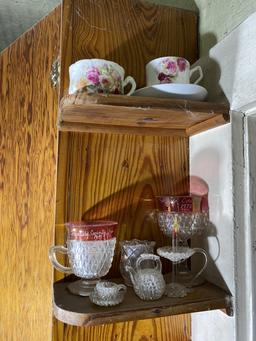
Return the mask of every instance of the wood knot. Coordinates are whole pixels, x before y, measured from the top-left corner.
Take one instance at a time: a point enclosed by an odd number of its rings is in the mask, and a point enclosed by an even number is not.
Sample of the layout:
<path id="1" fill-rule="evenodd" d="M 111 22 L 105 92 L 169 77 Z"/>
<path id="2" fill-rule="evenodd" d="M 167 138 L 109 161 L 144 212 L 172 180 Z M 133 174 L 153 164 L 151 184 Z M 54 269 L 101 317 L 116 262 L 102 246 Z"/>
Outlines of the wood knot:
<path id="1" fill-rule="evenodd" d="M 122 167 L 128 169 L 129 167 L 129 163 L 127 159 L 125 159 L 122 163 Z"/>
<path id="2" fill-rule="evenodd" d="M 137 124 L 140 125 L 144 125 L 148 122 L 152 122 L 157 120 L 151 117 L 145 117 L 137 121 Z"/>

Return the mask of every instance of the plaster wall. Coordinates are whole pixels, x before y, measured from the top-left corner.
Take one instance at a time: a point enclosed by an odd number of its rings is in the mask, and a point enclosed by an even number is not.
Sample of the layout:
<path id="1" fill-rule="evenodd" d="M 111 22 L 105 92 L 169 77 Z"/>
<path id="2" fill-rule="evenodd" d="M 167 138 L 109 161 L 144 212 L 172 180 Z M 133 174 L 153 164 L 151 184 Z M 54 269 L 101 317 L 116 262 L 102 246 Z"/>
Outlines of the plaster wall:
<path id="1" fill-rule="evenodd" d="M 215 341 L 216 339 L 228 341 L 241 340 L 253 340 L 252 334 L 253 316 L 253 293 L 252 289 L 249 251 L 248 249 L 251 244 L 250 237 L 245 229 L 244 210 L 248 207 L 248 203 L 244 206 L 243 197 L 243 184 L 237 181 L 233 191 L 230 179 L 234 179 L 234 175 L 241 174 L 248 174 L 249 169 L 245 169 L 245 159 L 243 154 L 245 146 L 244 137 L 244 124 L 236 125 L 234 112 L 231 117 L 232 123 L 232 132 L 233 140 L 231 141 L 231 136 L 230 124 L 193 137 L 190 146 L 191 173 L 203 177 L 208 183 L 210 187 L 210 201 L 211 219 L 216 227 L 216 234 L 219 238 L 220 252 L 217 259 L 211 263 L 207 273 L 208 279 L 215 282 L 217 278 L 215 271 L 219 272 L 218 282 L 222 279 L 236 299 L 235 306 L 235 318 L 230 318 L 217 311 L 193 314 L 192 319 L 192 325 L 193 341 Z M 239 112 L 242 118 L 244 111 L 251 107 L 255 107 L 256 79 L 255 63 L 256 57 L 255 39 L 256 33 L 256 11 L 212 48 L 206 56 L 202 56 L 198 62 L 202 67 L 205 75 L 202 85 L 206 87 L 209 93 L 208 100 L 220 102 L 224 100 L 228 102 L 232 110 Z M 205 244 L 213 261 L 216 254 L 217 248 L 216 241 L 212 238 L 208 238 Z M 235 224 L 231 215 L 234 202 L 236 211 Z M 203 164 L 204 158 L 210 160 L 210 168 Z M 241 155 L 239 161 L 234 160 L 239 150 Z M 216 179 L 210 174 L 217 169 Z M 201 166 L 198 160 L 198 155 L 201 155 Z M 233 148 L 233 160 L 230 156 Z M 237 205 L 241 202 L 239 209 Z"/>
<path id="2" fill-rule="evenodd" d="M 241 23 L 251 14 L 256 11 L 256 0 L 157 0 L 149 0 L 149 1 L 182 8 L 199 12 L 200 19 L 199 22 L 200 44 L 200 56 L 205 56 L 214 45 L 219 42 Z"/>
<path id="3" fill-rule="evenodd" d="M 42 17 L 46 15 L 59 4 L 60 0 L 0 0 L 0 51 L 7 47 L 23 33 L 28 30 L 31 26 L 38 22 Z"/>
<path id="4" fill-rule="evenodd" d="M 200 55 L 203 56 L 207 55 L 210 48 L 220 41 L 232 31 L 236 27 L 242 22 L 251 14 L 256 11 L 256 1 L 254 0 L 194 0 L 197 6 L 200 14 L 199 28 L 200 34 Z"/>
<path id="5" fill-rule="evenodd" d="M 208 265 L 204 275 L 207 280 L 222 287 L 235 295 L 234 276 L 234 252 L 233 223 L 232 158 L 231 123 L 194 136 L 190 138 L 190 174 L 201 178 L 208 184 L 209 188 L 210 226 L 207 232 L 207 236 L 200 239 L 193 238 L 192 242 L 194 247 L 202 247 L 208 252 Z M 235 341 L 235 318 L 226 316 L 222 311 L 215 311 L 196 313 L 192 314 L 192 341 L 213 341 L 218 340 Z M 194 263 L 200 263 L 199 256 L 198 259 L 194 259 Z"/>

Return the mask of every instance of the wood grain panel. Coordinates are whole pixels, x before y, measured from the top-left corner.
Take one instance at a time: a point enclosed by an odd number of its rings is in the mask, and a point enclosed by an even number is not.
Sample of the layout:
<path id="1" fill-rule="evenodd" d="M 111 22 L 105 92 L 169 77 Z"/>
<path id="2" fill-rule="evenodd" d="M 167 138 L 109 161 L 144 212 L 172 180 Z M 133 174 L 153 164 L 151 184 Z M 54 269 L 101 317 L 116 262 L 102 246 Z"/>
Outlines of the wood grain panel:
<path id="1" fill-rule="evenodd" d="M 56 321 L 55 320 L 54 337 L 55 341 L 93 341 L 97 340 L 100 341 L 162 341 L 191 341 L 191 332 L 190 327 L 191 319 L 189 314 L 185 315 L 179 315 L 170 317 L 166 317 L 128 322 L 121 323 L 107 324 L 95 327 L 84 327 L 66 326 Z"/>
<path id="2" fill-rule="evenodd" d="M 48 259 L 48 248 L 53 242 L 54 232 L 55 198 L 56 150 L 56 133 L 57 91 L 52 88 L 49 78 L 52 63 L 59 53 L 60 7 L 26 33 L 0 55 L 0 205 L 1 227 L 0 242 L 1 288 L 0 309 L 0 340 L 14 340 L 45 341 L 51 339 L 52 329 L 52 310 L 51 306 L 52 292 L 52 268 Z"/>
<path id="3" fill-rule="evenodd" d="M 63 223 L 70 220 L 99 218 L 119 221 L 118 240 L 137 238 L 144 239 L 156 240 L 158 246 L 166 243 L 155 222 L 152 218 L 152 212 L 155 206 L 153 196 L 165 193 L 186 193 L 188 188 L 188 139 L 171 137 L 98 134 L 74 133 L 65 133 L 60 134 L 58 178 L 57 207 L 56 234 L 56 245 L 64 242 L 64 228 Z M 112 330 L 113 325 L 96 327 L 99 329 L 86 328 L 83 332 L 76 328 L 56 322 L 54 333 L 55 340 L 59 340 L 67 334 L 80 335 L 78 341 L 90 339 L 89 334 L 93 332 L 101 334 L 106 329 Z M 117 276 L 119 272 L 120 249 L 118 242 L 113 263 L 109 276 Z M 166 330 L 158 331 L 162 336 L 159 340 L 166 340 L 172 333 L 171 328 Z M 177 318 L 168 317 L 170 325 L 178 322 Z M 150 339 L 150 334 L 144 334 L 143 330 L 137 330 L 136 333 L 141 334 Z M 188 340 L 188 338 L 178 338 L 170 338 L 170 340 Z M 185 317 L 181 316 L 179 322 L 188 321 Z M 63 276 L 58 272 L 55 279 L 59 279 Z M 164 268 L 170 270 L 168 261 Z M 151 325 L 155 325 L 153 321 L 144 323 Z M 128 340 L 130 335 L 125 335 Z M 118 334 L 117 339 L 122 336 Z M 138 325 L 130 322 L 134 326 Z M 105 340 L 102 335 L 101 340 Z"/>
<path id="4" fill-rule="evenodd" d="M 154 196 L 169 193 L 182 194 L 187 192 L 188 166 L 187 152 L 188 148 L 188 140 L 184 138 L 179 138 L 155 136 L 116 135 L 104 134 L 61 133 L 59 154 L 66 157 L 66 164 L 59 168 L 59 179 L 66 178 L 65 198 L 58 198 L 58 206 L 64 199 L 62 216 L 58 213 L 57 231 L 64 231 L 63 222 L 68 221 L 75 221 L 81 219 L 105 219 L 119 221 L 119 227 L 117 236 L 118 240 L 137 238 L 155 240 L 158 246 L 165 244 L 165 238 L 159 229 L 152 214 L 155 207 Z M 110 276 L 119 276 L 119 245 L 117 245 L 116 251 Z M 62 151 L 62 146 L 67 149 Z"/>
<path id="5" fill-rule="evenodd" d="M 138 88 L 143 87 L 145 83 L 145 66 L 147 62 L 160 56 L 172 55 L 183 56 L 192 63 L 198 58 L 197 43 L 197 14 L 193 12 L 138 0 L 98 0 L 94 1 L 88 0 L 64 0 L 62 47 L 63 62 L 61 96 L 68 87 L 68 66 L 79 59 L 90 58 L 102 58 L 115 61 L 124 67 L 127 75 L 131 75 L 135 78 Z"/>

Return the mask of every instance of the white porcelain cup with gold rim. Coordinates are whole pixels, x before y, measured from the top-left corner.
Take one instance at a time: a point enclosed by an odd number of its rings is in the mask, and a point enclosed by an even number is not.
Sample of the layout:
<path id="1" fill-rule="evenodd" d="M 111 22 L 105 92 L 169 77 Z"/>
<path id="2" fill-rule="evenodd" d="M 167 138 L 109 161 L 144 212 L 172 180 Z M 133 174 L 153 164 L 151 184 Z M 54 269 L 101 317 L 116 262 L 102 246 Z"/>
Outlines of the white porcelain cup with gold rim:
<path id="1" fill-rule="evenodd" d="M 70 76 L 69 94 L 73 94 L 77 91 L 83 89 L 88 92 L 93 93 L 115 94 L 119 94 L 123 95 L 125 92 L 125 87 L 129 84 L 131 85 L 131 89 L 126 95 L 131 95 L 135 91 L 136 87 L 136 83 L 133 77 L 129 76 L 125 77 L 125 72 L 124 68 L 115 62 L 102 59 L 84 59 L 76 62 L 69 67 L 69 78 Z"/>
<path id="2" fill-rule="evenodd" d="M 158 84 L 166 84 L 170 83 L 183 84 L 190 84 L 191 82 L 191 78 L 194 73 L 198 72 L 198 77 L 192 83 L 197 85 L 203 78 L 203 73 L 201 67 L 197 66 L 192 69 L 190 68 L 190 64 L 185 58 L 181 57 L 171 56 L 161 57 L 153 60 L 149 62 L 146 66 L 146 78 L 147 86 L 150 86 Z"/>

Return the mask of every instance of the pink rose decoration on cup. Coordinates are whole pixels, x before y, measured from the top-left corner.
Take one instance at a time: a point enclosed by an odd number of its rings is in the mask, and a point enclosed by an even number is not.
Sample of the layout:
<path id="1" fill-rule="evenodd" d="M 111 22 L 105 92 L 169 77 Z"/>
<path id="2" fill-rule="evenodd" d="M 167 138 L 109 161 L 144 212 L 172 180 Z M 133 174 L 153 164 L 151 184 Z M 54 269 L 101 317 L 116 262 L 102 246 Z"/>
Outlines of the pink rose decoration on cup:
<path id="1" fill-rule="evenodd" d="M 178 67 L 181 72 L 185 71 L 187 66 L 187 61 L 183 58 L 179 57 L 181 58 L 177 58 L 177 63 Z"/>
<path id="2" fill-rule="evenodd" d="M 94 66 L 88 69 L 87 70 L 85 76 L 88 82 L 87 87 L 88 85 L 91 89 L 93 91 L 97 90 L 98 93 L 110 93 L 121 94 L 122 92 L 121 78 L 119 74 L 114 69 L 111 65 L 104 64 L 104 65 L 97 67 Z"/>
<path id="3" fill-rule="evenodd" d="M 86 75 L 87 80 L 88 80 L 94 85 L 99 85 L 99 79 L 100 73 L 98 69 L 99 68 L 93 67 L 91 69 L 87 70 Z"/>
<path id="4" fill-rule="evenodd" d="M 169 78 L 166 74 L 162 73 L 159 73 L 158 78 L 158 79 L 160 82 L 161 83 L 168 83 L 172 81 L 170 80 L 169 82 Z"/>
<path id="5" fill-rule="evenodd" d="M 177 72 L 177 66 L 176 62 L 172 61 L 168 59 L 167 58 L 164 62 L 163 60 L 163 65 L 166 70 L 168 74 L 168 75 L 175 76 Z"/>
<path id="6" fill-rule="evenodd" d="M 180 57 L 171 57 L 173 58 L 168 58 L 161 60 L 158 71 L 158 79 L 162 84 L 167 83 L 172 83 L 172 79 L 173 79 L 177 76 L 178 72 L 183 72 L 186 70 L 187 66 L 187 62 L 184 58 Z"/>

